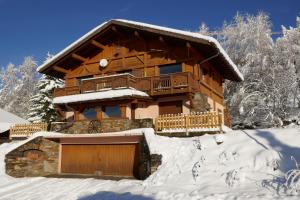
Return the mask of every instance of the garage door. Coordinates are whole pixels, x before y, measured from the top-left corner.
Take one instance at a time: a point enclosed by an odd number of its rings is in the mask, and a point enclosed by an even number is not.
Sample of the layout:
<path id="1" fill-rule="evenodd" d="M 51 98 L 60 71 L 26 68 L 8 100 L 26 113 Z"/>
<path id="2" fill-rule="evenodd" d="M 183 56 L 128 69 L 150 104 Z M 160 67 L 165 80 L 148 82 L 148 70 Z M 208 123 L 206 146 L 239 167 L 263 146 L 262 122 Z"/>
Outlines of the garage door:
<path id="1" fill-rule="evenodd" d="M 111 176 L 126 176 L 130 177 L 134 176 L 138 165 L 138 144 L 63 144 L 61 154 L 61 173 L 84 174 L 102 175 Z"/>

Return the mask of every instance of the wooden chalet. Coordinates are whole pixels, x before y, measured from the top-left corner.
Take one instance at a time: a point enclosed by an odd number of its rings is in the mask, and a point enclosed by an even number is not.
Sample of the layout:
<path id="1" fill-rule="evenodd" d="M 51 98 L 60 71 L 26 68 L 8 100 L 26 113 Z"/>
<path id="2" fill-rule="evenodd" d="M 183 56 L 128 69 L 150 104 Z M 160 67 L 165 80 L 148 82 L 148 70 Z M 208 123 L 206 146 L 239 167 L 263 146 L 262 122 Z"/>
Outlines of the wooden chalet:
<path id="1" fill-rule="evenodd" d="M 38 137 L 7 154 L 6 165 L 6 171 L 10 176 L 21 177 L 25 176 L 76 175 L 133 177 L 144 179 L 161 164 L 161 155 L 151 155 L 143 132 L 133 133 L 127 133 L 84 134 L 89 132 L 83 127 L 88 123 L 99 122 L 103 128 L 116 130 L 121 127 L 126 130 L 144 127 L 151 127 L 155 124 L 156 131 L 163 134 L 178 133 L 182 131 L 219 131 L 223 121 L 224 106 L 223 84 L 225 79 L 236 81 L 242 81 L 243 77 L 217 41 L 210 37 L 199 34 L 142 23 L 124 20 L 111 20 L 100 25 L 92 30 L 56 55 L 50 60 L 38 68 L 39 72 L 65 80 L 65 87 L 56 89 L 53 101 L 57 108 L 59 113 L 67 122 L 72 119 L 68 131 L 72 129 L 74 134 L 61 134 L 53 136 Z M 194 113 L 196 105 L 195 96 L 205 96 L 205 108 L 202 113 Z"/>
<path id="2" fill-rule="evenodd" d="M 54 89 L 54 101 L 59 112 L 65 119 L 72 118 L 76 121 L 87 120 L 103 120 L 108 118 L 137 119 L 150 118 L 164 126 L 163 117 L 177 117 L 183 115 L 190 115 L 193 111 L 193 98 L 196 93 L 206 94 L 211 111 L 223 116 L 225 106 L 224 101 L 223 84 L 226 79 L 234 81 L 242 81 L 243 77 L 235 65 L 220 45 L 214 38 L 195 33 L 126 20 L 110 20 L 95 28 L 63 50 L 47 62 L 38 68 L 39 72 L 65 80 L 65 88 Z M 181 128 L 182 123 L 173 124 L 175 128 Z M 222 118 L 218 122 L 223 123 Z"/>

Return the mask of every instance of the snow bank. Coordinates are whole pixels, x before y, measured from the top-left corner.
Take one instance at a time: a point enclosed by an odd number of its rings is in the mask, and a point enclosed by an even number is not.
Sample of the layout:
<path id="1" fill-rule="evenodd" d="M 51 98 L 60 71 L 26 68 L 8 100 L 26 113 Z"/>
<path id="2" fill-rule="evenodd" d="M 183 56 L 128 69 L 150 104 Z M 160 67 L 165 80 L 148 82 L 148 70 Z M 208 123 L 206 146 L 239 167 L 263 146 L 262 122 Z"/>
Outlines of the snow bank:
<path id="1" fill-rule="evenodd" d="M 63 96 L 54 98 L 53 101 L 54 104 L 59 104 L 70 103 L 87 101 L 107 99 L 123 97 L 139 96 L 142 97 L 149 97 L 149 95 L 144 92 L 137 90 L 133 88 L 127 88 L 125 89 L 103 90 L 103 91 L 89 93 L 73 95 Z"/>
<path id="2" fill-rule="evenodd" d="M 300 150 L 300 132 L 296 129 L 272 129 L 244 131 L 232 131 L 222 135 L 223 144 L 217 144 L 215 135 L 205 135 L 200 137 L 186 138 L 171 138 L 155 135 L 153 129 L 137 129 L 129 131 L 129 133 L 144 133 L 151 153 L 162 154 L 162 164 L 154 174 L 144 181 L 131 180 L 109 181 L 93 179 L 31 178 L 14 179 L 0 174 L 0 199 L 109 199 L 140 199 L 144 200 L 151 199 L 251 199 L 299 199 L 298 192 L 293 196 L 288 196 L 278 190 L 276 186 L 280 186 L 281 176 L 290 169 L 295 168 L 294 162 L 289 157 L 294 156 L 299 162 Z M 19 144 L 12 143 L 0 145 L 1 165 L 2 170 L 4 154 Z"/>
<path id="3" fill-rule="evenodd" d="M 29 123 L 28 121 L 17 116 L 4 110 L 0 108 L 0 133 L 9 130 L 11 125 L 18 123 Z"/>

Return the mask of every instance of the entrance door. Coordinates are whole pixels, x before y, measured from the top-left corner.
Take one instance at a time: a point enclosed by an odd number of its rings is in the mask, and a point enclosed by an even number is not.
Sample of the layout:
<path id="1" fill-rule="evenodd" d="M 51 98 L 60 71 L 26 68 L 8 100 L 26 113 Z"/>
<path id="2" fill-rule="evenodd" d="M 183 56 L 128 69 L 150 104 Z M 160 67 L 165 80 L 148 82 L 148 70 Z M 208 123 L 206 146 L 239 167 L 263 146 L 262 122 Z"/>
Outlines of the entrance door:
<path id="1" fill-rule="evenodd" d="M 175 114 L 182 113 L 182 101 L 171 101 L 167 102 L 160 102 L 159 105 L 159 115 L 170 114 Z"/>

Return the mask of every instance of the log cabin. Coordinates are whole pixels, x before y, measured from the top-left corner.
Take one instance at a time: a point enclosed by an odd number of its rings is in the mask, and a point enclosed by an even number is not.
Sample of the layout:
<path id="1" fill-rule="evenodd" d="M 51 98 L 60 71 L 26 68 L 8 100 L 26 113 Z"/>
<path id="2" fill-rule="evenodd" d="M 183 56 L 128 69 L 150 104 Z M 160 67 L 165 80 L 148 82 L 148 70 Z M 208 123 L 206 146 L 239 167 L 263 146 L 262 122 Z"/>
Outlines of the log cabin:
<path id="1" fill-rule="evenodd" d="M 127 133 L 116 133 L 116 131 L 155 126 L 157 133 L 169 133 L 176 134 L 184 129 L 186 133 L 194 131 L 202 132 L 214 130 L 223 123 L 224 103 L 223 84 L 225 79 L 236 81 L 243 81 L 243 76 L 218 42 L 214 38 L 195 33 L 126 20 L 110 20 L 93 29 L 38 68 L 39 72 L 65 80 L 65 87 L 55 89 L 53 102 L 62 118 L 73 121 L 67 129 L 74 135 L 61 134 L 34 138 L 6 155 L 6 173 L 14 177 L 72 175 L 132 177 L 144 179 L 156 170 L 161 162 L 161 155 L 150 154 L 148 142 L 144 137 L 146 132 L 132 133 L 141 129 L 132 130 Z M 204 100 L 202 113 L 193 113 L 199 105 L 196 100 L 198 95 Z M 94 122 L 98 122 L 106 131 L 99 130 Z M 114 133 L 98 134 L 109 130 Z M 82 128 L 88 124 L 88 129 Z M 153 133 L 153 129 L 146 129 Z"/>
<path id="2" fill-rule="evenodd" d="M 106 22 L 96 27 L 60 52 L 38 68 L 38 72 L 66 80 L 65 87 L 55 89 L 53 101 L 60 115 L 64 118 L 76 121 L 89 120 L 122 119 L 137 119 L 152 118 L 159 130 L 164 129 L 160 126 L 167 123 L 159 123 L 158 119 L 163 119 L 163 116 L 175 117 L 192 114 L 194 108 L 193 99 L 197 93 L 205 96 L 209 105 L 209 113 L 216 113 L 223 118 L 225 108 L 223 87 L 225 79 L 233 81 L 243 81 L 243 76 L 218 42 L 214 38 L 196 33 L 127 20 L 118 19 Z M 181 127 L 183 123 L 175 123 L 175 128 Z M 223 123 L 224 119 L 218 119 L 219 123 Z"/>

